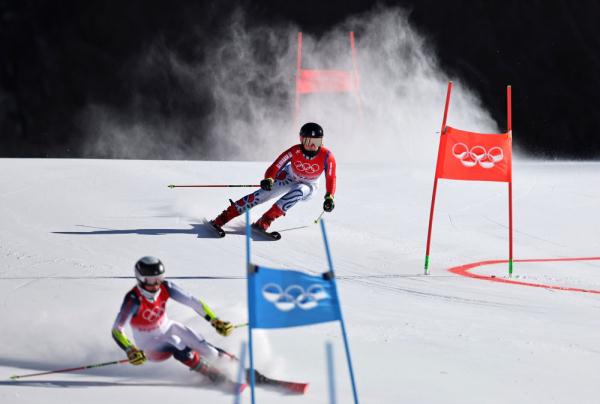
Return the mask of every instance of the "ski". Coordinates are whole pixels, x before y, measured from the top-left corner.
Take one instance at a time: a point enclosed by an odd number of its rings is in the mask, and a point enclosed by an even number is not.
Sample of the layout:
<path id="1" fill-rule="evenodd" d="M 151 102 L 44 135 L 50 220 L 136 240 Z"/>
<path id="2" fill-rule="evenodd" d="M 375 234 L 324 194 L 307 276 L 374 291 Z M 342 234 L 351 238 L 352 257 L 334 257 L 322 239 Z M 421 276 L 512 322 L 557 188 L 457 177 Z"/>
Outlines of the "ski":
<path id="1" fill-rule="evenodd" d="M 271 378 L 264 375 L 255 369 L 254 371 L 255 379 L 255 385 L 259 387 L 266 387 L 287 394 L 305 394 L 310 383 L 305 383 L 282 380 Z M 240 360 L 235 355 L 228 352 L 221 348 L 215 346 L 211 344 L 219 353 L 220 358 L 224 356 L 232 360 L 236 361 Z M 246 368 L 246 384 L 250 385 L 250 369 Z"/>
<path id="2" fill-rule="evenodd" d="M 227 380 L 226 381 L 221 383 L 222 384 L 218 384 L 218 386 L 224 388 L 222 389 L 226 391 L 235 394 L 240 394 L 245 390 L 248 385 L 247 383 L 238 383 L 233 381 Z"/>
<path id="3" fill-rule="evenodd" d="M 216 233 L 219 238 L 221 238 L 225 237 L 226 233 L 225 232 L 221 227 L 214 225 L 212 221 L 205 221 L 205 223 L 212 231 Z"/>
<path id="4" fill-rule="evenodd" d="M 230 379 L 230 378 L 217 368 L 205 362 L 201 362 L 201 366 L 197 370 L 213 385 L 225 391 L 235 394 L 240 394 L 244 391 L 248 384 L 246 383 L 239 383 Z"/>
<path id="5" fill-rule="evenodd" d="M 300 395 L 305 394 L 308 388 L 308 383 L 293 382 L 274 379 L 270 379 L 266 386 L 271 386 L 289 394 L 298 394 Z"/>
<path id="6" fill-rule="evenodd" d="M 281 239 L 281 235 L 280 233 L 275 231 L 271 232 L 266 231 L 259 227 L 254 224 L 253 223 L 250 227 L 254 233 L 267 239 L 274 240 L 279 240 Z"/>
<path id="7" fill-rule="evenodd" d="M 217 381 L 208 380 L 210 384 L 225 392 L 233 394 L 240 394 L 247 388 L 248 384 L 246 383 L 240 383 L 227 379 L 223 380 Z"/>
<path id="8" fill-rule="evenodd" d="M 264 375 L 255 370 L 255 382 L 256 386 L 273 388 L 273 389 L 289 394 L 305 394 L 308 388 L 308 383 L 295 382 L 276 379 L 271 378 Z M 249 376 L 249 372 L 247 375 L 247 382 L 250 383 Z"/>

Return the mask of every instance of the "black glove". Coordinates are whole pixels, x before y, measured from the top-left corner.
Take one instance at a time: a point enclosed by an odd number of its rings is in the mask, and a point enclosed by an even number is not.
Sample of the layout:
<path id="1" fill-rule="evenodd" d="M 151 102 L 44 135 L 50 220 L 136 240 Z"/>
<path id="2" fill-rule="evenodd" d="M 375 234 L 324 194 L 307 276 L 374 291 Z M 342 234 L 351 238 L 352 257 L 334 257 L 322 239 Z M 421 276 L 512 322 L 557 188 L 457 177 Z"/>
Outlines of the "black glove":
<path id="1" fill-rule="evenodd" d="M 325 200 L 323 204 L 323 210 L 327 212 L 331 212 L 334 208 L 335 204 L 334 203 L 333 196 L 328 193 L 325 196 Z"/>
<path id="2" fill-rule="evenodd" d="M 261 189 L 265 190 L 266 191 L 271 191 L 274 183 L 274 179 L 272 178 L 266 178 L 262 180 L 261 179 L 260 185 Z"/>

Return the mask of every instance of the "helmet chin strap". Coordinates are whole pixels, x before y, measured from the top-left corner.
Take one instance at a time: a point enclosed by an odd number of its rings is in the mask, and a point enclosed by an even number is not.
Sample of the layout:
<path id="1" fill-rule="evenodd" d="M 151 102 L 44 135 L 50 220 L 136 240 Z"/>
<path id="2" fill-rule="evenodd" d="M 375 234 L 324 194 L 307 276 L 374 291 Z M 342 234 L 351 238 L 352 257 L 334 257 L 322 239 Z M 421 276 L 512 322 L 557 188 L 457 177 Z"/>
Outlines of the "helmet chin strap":
<path id="1" fill-rule="evenodd" d="M 157 291 L 153 292 L 147 291 L 144 287 L 139 284 L 137 286 L 138 289 L 145 298 L 151 302 L 153 302 L 158 298 L 159 294 L 160 294 L 161 288 L 157 289 Z"/>
<path id="2" fill-rule="evenodd" d="M 319 148 L 316 150 L 310 151 L 305 149 L 303 145 L 302 148 L 302 150 L 303 154 L 307 157 L 312 158 L 316 156 L 320 150 L 320 148 Z"/>

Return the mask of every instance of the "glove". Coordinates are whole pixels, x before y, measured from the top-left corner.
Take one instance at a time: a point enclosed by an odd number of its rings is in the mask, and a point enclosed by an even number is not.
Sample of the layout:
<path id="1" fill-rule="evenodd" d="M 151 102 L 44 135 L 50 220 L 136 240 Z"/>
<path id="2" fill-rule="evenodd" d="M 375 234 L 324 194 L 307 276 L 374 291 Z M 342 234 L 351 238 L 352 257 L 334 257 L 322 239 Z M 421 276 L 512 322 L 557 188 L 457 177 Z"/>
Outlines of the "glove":
<path id="1" fill-rule="evenodd" d="M 265 190 L 266 191 L 271 191 L 274 183 L 274 179 L 272 178 L 266 178 L 262 180 L 261 179 L 260 185 L 261 189 Z"/>
<path id="2" fill-rule="evenodd" d="M 146 361 L 146 357 L 143 351 L 138 349 L 136 346 L 130 346 L 126 351 L 129 362 L 131 364 L 136 366 L 141 365 Z"/>
<path id="3" fill-rule="evenodd" d="M 220 320 L 217 318 L 213 318 L 215 319 L 211 320 L 211 324 L 216 330 L 219 334 L 224 336 L 228 336 L 232 333 L 234 329 L 234 325 L 232 323 Z"/>
<path id="4" fill-rule="evenodd" d="M 327 212 L 331 212 L 334 208 L 335 204 L 334 203 L 333 197 L 331 194 L 327 193 L 325 196 L 325 200 L 323 204 L 323 210 Z"/>

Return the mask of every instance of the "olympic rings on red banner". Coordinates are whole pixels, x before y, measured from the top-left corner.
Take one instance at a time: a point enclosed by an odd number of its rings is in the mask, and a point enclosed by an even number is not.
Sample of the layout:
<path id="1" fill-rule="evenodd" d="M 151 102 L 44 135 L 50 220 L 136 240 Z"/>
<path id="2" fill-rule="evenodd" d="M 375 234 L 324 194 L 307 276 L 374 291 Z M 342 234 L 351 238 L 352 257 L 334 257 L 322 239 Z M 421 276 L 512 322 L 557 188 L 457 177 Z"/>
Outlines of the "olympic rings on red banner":
<path id="1" fill-rule="evenodd" d="M 465 143 L 455 143 L 452 148 L 452 155 L 459 160 L 463 166 L 470 168 L 478 165 L 486 169 L 492 168 L 499 162 L 503 160 L 504 156 L 503 149 L 497 146 L 492 147 L 488 150 L 484 147 L 479 145 L 469 148 Z"/>

